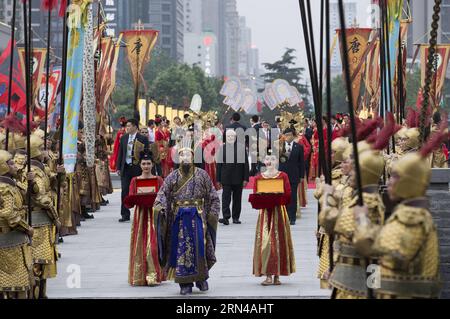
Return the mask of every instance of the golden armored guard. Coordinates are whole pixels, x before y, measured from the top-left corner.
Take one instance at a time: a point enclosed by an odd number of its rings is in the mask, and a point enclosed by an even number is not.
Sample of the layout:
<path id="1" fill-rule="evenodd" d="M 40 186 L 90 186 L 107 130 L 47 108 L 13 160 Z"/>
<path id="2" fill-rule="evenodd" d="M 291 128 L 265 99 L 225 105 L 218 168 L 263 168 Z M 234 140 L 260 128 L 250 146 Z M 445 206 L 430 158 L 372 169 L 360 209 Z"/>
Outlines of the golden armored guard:
<path id="1" fill-rule="evenodd" d="M 33 230 L 28 224 L 26 220 L 26 211 L 21 193 L 12 177 L 17 174 L 17 168 L 12 160 L 13 156 L 8 152 L 1 150 L 0 153 L 0 299 L 27 299 L 34 283 L 32 268 L 32 253 L 30 245 L 30 239 L 33 235 Z"/>
<path id="2" fill-rule="evenodd" d="M 433 152 L 430 159 L 432 168 L 448 168 L 448 160 L 446 155 L 444 152 L 445 145 L 444 143 L 448 141 L 448 140 L 434 150 Z M 433 124 L 431 128 L 431 133 L 432 135 L 438 133 L 440 130 L 440 126 L 443 124 L 445 125 L 446 123 L 442 123 L 441 116 L 439 112 L 436 112 L 433 116 Z M 448 132 L 448 129 L 445 130 Z"/>
<path id="3" fill-rule="evenodd" d="M 85 147 L 82 142 L 78 142 L 78 157 L 76 165 L 76 169 L 78 181 L 80 203 L 81 209 L 81 213 L 82 221 L 86 219 L 92 219 L 95 217 L 87 212 L 95 212 L 95 206 L 94 197 L 92 196 L 93 192 L 91 186 L 90 170 L 87 166 L 85 155 Z"/>
<path id="4" fill-rule="evenodd" d="M 388 184 L 388 192 L 391 200 L 397 203 L 393 213 L 383 227 L 376 227 L 368 221 L 369 217 L 365 207 L 359 208 L 355 211 L 356 231 L 354 240 L 360 252 L 366 256 L 378 256 L 378 263 L 381 268 L 381 277 L 380 288 L 375 291 L 375 296 L 380 299 L 399 299 L 438 298 L 440 293 L 439 258 L 439 247 L 436 227 L 431 216 L 429 199 L 425 196 L 430 181 L 431 171 L 427 158 L 437 145 L 438 148 L 442 140 L 433 137 L 422 149 L 420 153 L 416 152 L 408 154 L 403 157 L 394 164 L 391 177 Z"/>
<path id="5" fill-rule="evenodd" d="M 350 204 L 343 208 L 336 221 L 334 229 L 335 240 L 334 247 L 334 251 L 337 257 L 337 262 L 331 275 L 330 280 L 330 284 L 333 288 L 333 298 L 342 299 L 363 299 L 367 297 L 366 278 L 366 268 L 370 262 L 359 255 L 354 246 L 353 237 L 355 229 L 354 222 L 354 208 L 357 204 L 358 199 L 356 193 Z M 379 188 L 378 184 L 383 173 L 385 163 L 383 157 L 379 151 L 362 147 L 359 151 L 361 179 L 363 189 L 363 199 L 369 209 L 370 222 L 380 226 L 384 220 L 384 206 L 379 192 Z M 364 142 L 358 144 L 362 146 Z M 354 181 L 354 175 L 351 180 Z"/>
<path id="6" fill-rule="evenodd" d="M 56 266 L 57 256 L 55 244 L 56 234 L 56 228 L 60 228 L 61 224 L 55 208 L 54 200 L 50 186 L 50 180 L 46 173 L 46 169 L 43 163 L 44 158 L 43 147 L 44 141 L 38 136 L 34 134 L 30 136 L 31 144 L 30 150 L 31 162 L 31 171 L 27 176 L 28 183 L 31 183 L 31 192 L 33 209 L 32 212 L 32 225 L 34 229 L 34 234 L 32 247 L 33 252 L 34 272 L 37 281 L 33 292 L 34 298 L 46 298 L 46 279 L 56 277 Z"/>
<path id="7" fill-rule="evenodd" d="M 96 141 L 96 153 L 97 157 L 95 165 L 95 169 L 96 177 L 98 184 L 98 188 L 99 194 L 101 198 L 101 206 L 106 206 L 109 202 L 102 197 L 113 193 L 112 183 L 109 168 L 108 156 L 107 145 L 107 139 L 99 135 Z"/>
<path id="8" fill-rule="evenodd" d="M 318 276 L 321 282 L 321 288 L 325 289 L 329 288 L 328 281 L 330 273 L 330 237 L 325 230 L 325 228 L 320 225 L 318 233 L 318 255 L 320 259 L 319 264 Z M 343 188 L 340 183 L 343 177 L 342 170 L 343 155 L 349 143 L 343 138 L 339 138 L 332 143 L 332 184 L 337 190 L 337 192 L 342 192 Z M 316 191 L 315 195 L 319 202 L 322 210 L 327 205 L 324 205 L 325 196 L 323 196 L 326 187 L 323 181 Z"/>

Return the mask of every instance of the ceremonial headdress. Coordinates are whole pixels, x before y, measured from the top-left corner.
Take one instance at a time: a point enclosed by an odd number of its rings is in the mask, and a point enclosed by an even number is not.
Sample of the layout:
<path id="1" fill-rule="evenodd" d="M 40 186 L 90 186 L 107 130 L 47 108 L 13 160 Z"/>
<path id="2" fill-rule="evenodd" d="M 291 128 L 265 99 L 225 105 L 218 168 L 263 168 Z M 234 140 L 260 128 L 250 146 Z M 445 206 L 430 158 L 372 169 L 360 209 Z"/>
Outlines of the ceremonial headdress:
<path id="1" fill-rule="evenodd" d="M 450 134 L 446 133 L 445 123 L 442 123 L 440 131 L 433 133 L 430 138 L 420 151 L 421 152 L 412 152 L 405 155 L 393 164 L 392 173 L 398 175 L 398 179 L 392 187 L 393 195 L 398 198 L 405 199 L 421 197 L 425 196 L 431 177 L 431 167 L 427 158 L 434 150 L 439 148 L 445 140 L 448 140 Z"/>
<path id="2" fill-rule="evenodd" d="M 178 153 L 179 154 L 185 151 L 189 151 L 194 154 L 193 141 L 193 139 L 189 137 L 183 137 L 179 144 Z"/>
<path id="3" fill-rule="evenodd" d="M 32 134 L 30 137 L 30 156 L 31 158 L 35 158 L 41 155 L 42 154 L 42 150 L 41 150 L 44 144 L 44 140 L 37 135 Z"/>
<path id="4" fill-rule="evenodd" d="M 10 169 L 8 163 L 8 161 L 12 159 L 13 158 L 12 154 L 7 151 L 3 150 L 0 150 L 0 176 L 2 176 L 8 173 Z"/>
<path id="5" fill-rule="evenodd" d="M 334 154 L 334 162 L 337 163 L 342 163 L 345 159 L 344 154 L 350 144 L 348 141 L 348 138 L 343 137 L 339 137 L 333 141 L 331 147 L 332 151 Z"/>

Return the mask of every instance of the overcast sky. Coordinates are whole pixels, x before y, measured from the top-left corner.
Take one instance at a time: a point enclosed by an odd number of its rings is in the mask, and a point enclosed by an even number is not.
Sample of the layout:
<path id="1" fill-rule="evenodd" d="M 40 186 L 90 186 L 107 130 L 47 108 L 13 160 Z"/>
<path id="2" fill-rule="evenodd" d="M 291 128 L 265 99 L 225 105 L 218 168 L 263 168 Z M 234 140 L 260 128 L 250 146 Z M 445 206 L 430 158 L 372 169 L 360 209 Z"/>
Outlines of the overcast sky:
<path id="1" fill-rule="evenodd" d="M 246 17 L 247 24 L 252 30 L 252 42 L 260 51 L 260 63 L 273 62 L 279 59 L 284 52 L 284 48 L 288 47 L 297 49 L 298 63 L 307 68 L 306 54 L 304 49 L 303 34 L 298 0 L 237 0 L 239 14 Z M 361 27 L 367 26 L 367 15 L 366 11 L 370 3 L 370 0 L 354 0 L 358 2 L 358 9 L 359 23 Z M 320 1 L 315 0 L 311 0 L 313 15 L 313 19 L 316 23 L 315 30 L 316 43 L 318 43 L 320 20 Z"/>

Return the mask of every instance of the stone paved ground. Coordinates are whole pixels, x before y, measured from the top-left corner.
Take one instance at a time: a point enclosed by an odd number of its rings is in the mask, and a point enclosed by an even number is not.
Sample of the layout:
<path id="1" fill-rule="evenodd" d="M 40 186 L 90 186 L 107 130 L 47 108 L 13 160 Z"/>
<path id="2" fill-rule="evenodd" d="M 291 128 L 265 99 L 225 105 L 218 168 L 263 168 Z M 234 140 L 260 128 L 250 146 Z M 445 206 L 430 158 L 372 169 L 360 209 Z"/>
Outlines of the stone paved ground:
<path id="1" fill-rule="evenodd" d="M 130 234 L 130 224 L 119 224 L 120 212 L 120 192 L 116 192 L 109 196 L 110 205 L 95 214 L 95 220 L 83 222 L 78 236 L 66 237 L 64 243 L 57 247 L 62 256 L 58 264 L 58 277 L 48 281 L 48 298 L 178 298 L 179 287 L 170 281 L 154 288 L 140 288 L 130 287 L 127 282 Z M 192 298 L 237 298 L 241 297 L 254 298 L 262 297 L 289 298 L 327 298 L 330 292 L 320 289 L 316 273 L 318 262 L 315 237 L 317 209 L 311 192 L 308 193 L 310 206 L 302 211 L 302 218 L 292 229 L 297 266 L 297 273 L 287 278 L 282 278 L 283 286 L 262 287 L 259 283 L 264 279 L 252 277 L 252 256 L 257 214 L 245 199 L 243 206 L 242 225 L 218 226 L 217 254 L 218 262 L 210 273 L 210 291 L 206 293 L 195 293 Z M 70 288 L 71 274 L 79 266 L 81 274 L 80 288 Z M 248 191 L 245 191 L 244 199 L 248 198 Z"/>

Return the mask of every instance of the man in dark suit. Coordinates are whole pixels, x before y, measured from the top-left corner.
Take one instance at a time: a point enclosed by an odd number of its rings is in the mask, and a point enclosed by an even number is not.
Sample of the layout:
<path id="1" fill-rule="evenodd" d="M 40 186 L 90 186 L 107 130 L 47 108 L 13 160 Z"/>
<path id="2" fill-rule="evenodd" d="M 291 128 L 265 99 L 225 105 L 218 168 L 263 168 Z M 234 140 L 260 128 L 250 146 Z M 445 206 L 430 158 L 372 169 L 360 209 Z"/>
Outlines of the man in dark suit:
<path id="1" fill-rule="evenodd" d="M 294 141 L 295 137 L 295 129 L 289 128 L 283 132 L 286 141 L 281 145 L 279 170 L 286 173 L 289 177 L 292 194 L 291 202 L 287 208 L 291 225 L 295 225 L 296 221 L 297 205 L 297 190 L 300 183 L 304 176 L 305 171 L 304 160 L 304 152 L 303 147 Z"/>
<path id="2" fill-rule="evenodd" d="M 256 134 L 252 140 L 251 142 L 249 151 L 251 155 L 252 160 L 251 167 L 250 176 L 256 176 L 260 170 L 260 164 L 258 160 L 260 152 L 260 147 L 259 142 L 260 134 L 262 130 L 262 124 L 260 123 L 260 119 L 258 115 L 254 115 L 251 119 L 251 125 Z"/>
<path id="3" fill-rule="evenodd" d="M 239 113 L 234 113 L 232 116 L 230 124 L 225 127 L 225 130 L 232 129 L 234 130 L 241 129 L 245 132 L 247 128 L 247 127 L 243 125 L 240 123 L 241 117 Z"/>
<path id="4" fill-rule="evenodd" d="M 232 218 L 234 224 L 241 224 L 240 219 L 242 200 L 242 195 L 243 189 L 247 184 L 249 180 L 249 169 L 248 154 L 243 144 L 237 142 L 236 133 L 232 130 L 226 131 L 226 142 L 221 148 L 218 153 L 217 162 L 217 182 L 221 184 L 223 189 L 222 198 L 222 212 L 223 218 L 218 221 L 225 225 L 229 225 L 229 219 Z M 233 202 L 231 214 L 230 208 L 231 198 Z"/>
<path id="5" fill-rule="evenodd" d="M 120 141 L 119 151 L 117 165 L 118 173 L 121 177 L 122 193 L 122 198 L 121 213 L 122 217 L 118 222 L 125 222 L 130 220 L 130 210 L 125 207 L 123 203 L 126 196 L 128 196 L 129 188 L 132 178 L 141 175 L 142 172 L 139 164 L 141 151 L 142 152 L 149 149 L 149 139 L 138 132 L 139 128 L 139 124 L 137 120 L 131 119 L 127 121 L 126 130 L 127 133 L 123 135 Z"/>

